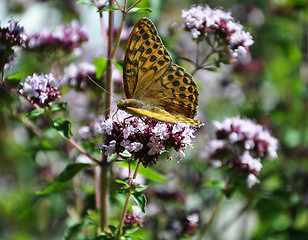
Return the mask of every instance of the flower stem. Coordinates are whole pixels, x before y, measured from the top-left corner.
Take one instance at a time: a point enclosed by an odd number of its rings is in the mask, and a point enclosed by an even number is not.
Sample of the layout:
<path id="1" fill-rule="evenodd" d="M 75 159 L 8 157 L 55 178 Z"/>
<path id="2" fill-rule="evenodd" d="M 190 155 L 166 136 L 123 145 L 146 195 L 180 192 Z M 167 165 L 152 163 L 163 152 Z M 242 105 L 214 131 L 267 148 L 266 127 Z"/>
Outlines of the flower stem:
<path id="1" fill-rule="evenodd" d="M 86 156 L 99 165 L 101 164 L 101 161 L 100 161 L 93 156 L 91 155 L 73 140 L 74 139 L 68 138 L 64 138 L 67 142 L 71 144 L 71 146 L 72 146 L 82 154 Z M 40 106 L 37 104 L 32 102 L 31 99 L 24 94 L 15 89 L 6 89 L 12 93 L 20 96 L 27 100 L 35 109 L 40 109 Z M 22 121 L 25 125 L 31 129 L 32 129 L 33 133 L 34 133 L 41 138 L 45 137 L 44 136 L 42 131 L 38 128 L 33 125 L 22 120 Z M 54 121 L 46 114 L 43 115 L 43 117 L 50 123 Z"/>
<path id="2" fill-rule="evenodd" d="M 100 174 L 100 198 L 99 197 L 100 203 L 100 209 L 101 231 L 103 231 L 108 225 L 108 203 L 109 181 L 108 175 L 109 165 L 107 162 L 103 162 L 100 169 L 101 169 Z"/>
<path id="3" fill-rule="evenodd" d="M 108 201 L 109 183 L 108 174 L 109 166 L 107 157 L 103 152 L 103 157 L 102 161 L 99 181 L 101 183 L 97 185 L 101 187 L 98 189 L 96 189 L 96 194 L 100 196 L 99 198 L 100 204 L 99 203 L 100 209 L 100 228 L 102 232 L 108 225 Z M 112 69 L 112 65 L 111 58 L 113 38 L 112 39 L 113 29 L 113 19 L 114 15 L 113 11 L 110 11 L 109 14 L 108 42 L 107 51 L 108 60 L 107 61 L 107 73 L 106 82 L 105 86 L 106 86 L 105 111 L 105 119 L 109 118 L 110 113 L 111 97 L 111 89 Z M 109 0 L 109 6 L 113 6 L 113 0 Z"/>
<path id="4" fill-rule="evenodd" d="M 211 56 L 213 54 L 217 51 L 213 48 L 209 53 L 204 59 L 201 63 L 196 63 L 196 67 L 195 68 L 191 73 L 192 76 L 199 70 L 203 68 L 204 66 L 205 68 L 205 64 Z M 198 53 L 199 51 L 199 44 L 198 46 Z"/>
<path id="5" fill-rule="evenodd" d="M 4 79 L 5 81 L 4 74 L 4 68 L 2 68 L 1 71 L 1 77 L 2 81 L 1 79 L 2 84 L 4 84 Z"/>
<path id="6" fill-rule="evenodd" d="M 198 240 L 202 240 L 205 236 L 215 217 L 217 213 L 217 212 L 221 205 L 223 201 L 225 196 L 224 195 L 222 192 L 219 198 L 215 208 L 212 214 L 210 219 L 207 224 L 203 227 L 200 235 L 199 236 Z"/>
<path id="7" fill-rule="evenodd" d="M 112 53 L 110 57 L 112 59 L 114 58 L 116 51 L 120 41 L 121 34 L 124 24 L 126 13 L 123 12 L 122 16 L 121 23 L 117 38 L 116 37 L 116 42 Z"/>
<path id="8" fill-rule="evenodd" d="M 120 220 L 118 228 L 118 232 L 116 238 L 117 240 L 120 239 L 122 227 L 123 227 L 125 217 L 127 210 L 130 197 L 131 191 L 131 187 L 129 191 L 127 194 L 127 195 L 123 209 Z M 137 166 L 136 167 L 135 171 L 133 175 L 133 179 L 137 178 L 136 177 L 141 164 L 141 162 L 138 162 Z"/>

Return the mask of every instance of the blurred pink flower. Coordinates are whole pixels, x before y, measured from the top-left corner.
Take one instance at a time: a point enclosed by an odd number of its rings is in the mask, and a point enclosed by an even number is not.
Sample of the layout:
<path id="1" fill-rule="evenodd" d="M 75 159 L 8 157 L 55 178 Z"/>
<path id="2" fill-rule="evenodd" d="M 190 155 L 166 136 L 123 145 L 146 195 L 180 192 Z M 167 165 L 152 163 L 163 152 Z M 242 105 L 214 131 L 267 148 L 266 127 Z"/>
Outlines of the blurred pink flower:
<path id="1" fill-rule="evenodd" d="M 83 42 L 88 41 L 88 36 L 83 28 L 79 27 L 77 20 L 71 22 L 71 24 L 67 26 L 61 25 L 57 27 L 53 32 L 47 28 L 43 28 L 41 32 L 28 37 L 26 41 L 28 48 L 32 50 L 38 50 L 47 49 L 52 51 L 60 49 L 64 51 L 70 52 L 81 45 Z"/>
<path id="2" fill-rule="evenodd" d="M 258 176 L 262 167 L 262 161 L 266 159 L 273 159 L 277 158 L 278 140 L 272 136 L 264 127 L 248 119 L 243 119 L 236 117 L 227 118 L 221 122 L 216 121 L 213 123 L 216 136 L 216 139 L 210 140 L 206 149 L 202 154 L 202 157 L 207 159 L 210 164 L 215 167 L 224 167 L 233 168 L 243 173 L 247 174 L 247 183 L 249 187 L 258 182 L 257 176 Z"/>
<path id="3" fill-rule="evenodd" d="M 235 21 L 230 12 L 226 12 L 220 9 L 212 9 L 207 5 L 193 5 L 190 9 L 186 10 L 182 10 L 182 18 L 184 22 L 186 30 L 190 31 L 193 39 L 197 41 L 201 41 L 205 39 L 211 40 L 213 35 L 215 40 L 212 44 L 213 49 L 220 54 L 220 61 L 227 63 L 231 63 L 236 62 L 239 56 L 245 56 L 249 52 L 249 48 L 254 42 L 250 33 L 243 30 L 243 26 Z"/>

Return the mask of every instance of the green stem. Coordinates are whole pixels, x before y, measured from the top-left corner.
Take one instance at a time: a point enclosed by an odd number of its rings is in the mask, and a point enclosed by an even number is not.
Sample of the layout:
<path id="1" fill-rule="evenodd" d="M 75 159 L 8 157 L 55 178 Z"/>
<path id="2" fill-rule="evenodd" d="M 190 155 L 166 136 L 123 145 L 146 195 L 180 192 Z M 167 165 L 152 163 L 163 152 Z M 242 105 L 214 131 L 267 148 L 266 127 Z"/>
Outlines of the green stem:
<path id="1" fill-rule="evenodd" d="M 123 227 L 124 221 L 128 206 L 131 193 L 131 187 L 128 193 L 127 192 L 126 200 L 124 204 L 123 210 L 121 216 L 119 224 L 118 229 L 117 237 L 116 238 L 117 240 L 120 239 L 122 227 Z M 134 180 L 136 177 L 141 164 L 141 162 L 138 162 L 138 163 L 135 170 L 133 177 Z"/>
<path id="2" fill-rule="evenodd" d="M 100 184 L 100 209 L 101 231 L 105 231 L 104 230 L 108 225 L 108 195 L 109 189 L 108 179 L 109 181 L 108 175 L 109 165 L 107 162 L 103 162 L 100 169 L 100 180 L 99 178 Z"/>
<path id="3" fill-rule="evenodd" d="M 63 138 L 69 143 L 77 150 L 82 154 L 86 156 L 99 165 L 102 163 L 97 159 L 91 155 L 87 152 L 72 139 L 70 138 Z M 12 93 L 18 95 L 22 97 L 28 101 L 35 109 L 40 109 L 40 106 L 37 104 L 32 102 L 31 99 L 24 94 L 15 89 L 7 89 Z M 34 133 L 41 138 L 43 138 L 44 137 L 42 131 L 41 132 L 39 128 L 26 122 L 22 119 L 22 121 L 27 127 L 31 128 Z M 45 113 L 43 117 L 49 122 L 52 122 L 53 120 L 46 114 Z"/>
<path id="4" fill-rule="evenodd" d="M 120 28 L 117 36 L 115 45 L 113 49 L 113 51 L 110 57 L 111 61 L 114 58 L 117 48 L 119 45 L 121 34 L 123 28 L 126 15 L 127 14 L 123 12 L 121 22 Z"/>
<path id="5" fill-rule="evenodd" d="M 134 4 L 129 8 L 127 9 L 127 13 L 128 12 L 143 0 L 139 0 L 138 2 Z"/>
<path id="6" fill-rule="evenodd" d="M 213 48 L 210 52 L 204 59 L 200 64 L 196 64 L 196 65 L 195 69 L 191 72 L 192 77 L 198 70 L 203 68 L 205 63 L 206 63 L 212 54 L 214 54 L 216 50 L 214 49 Z M 198 50 L 199 52 L 199 47 Z"/>
<path id="7" fill-rule="evenodd" d="M 4 74 L 4 68 L 1 69 L 1 74 L 2 84 L 4 84 L 4 79 L 5 81 Z"/>
<path id="8" fill-rule="evenodd" d="M 206 225 L 202 228 L 201 233 L 199 236 L 198 240 L 202 240 L 205 236 L 215 217 L 217 213 L 217 212 L 221 205 L 223 201 L 225 196 L 224 195 L 222 192 L 219 198 L 215 208 L 210 219 Z"/>
<path id="9" fill-rule="evenodd" d="M 109 117 L 110 113 L 111 97 L 111 91 L 112 69 L 112 61 L 115 55 L 118 46 L 120 41 L 120 38 L 123 27 L 126 14 L 126 7 L 127 1 L 125 0 L 124 4 L 124 8 L 122 17 L 121 24 L 117 38 L 113 49 L 112 50 L 113 40 L 113 18 L 114 14 L 112 10 L 109 13 L 109 19 L 108 38 L 107 55 L 108 57 L 107 62 L 106 85 L 105 83 L 106 88 L 105 113 L 105 120 Z M 100 189 L 96 189 L 96 194 L 99 194 L 100 198 L 99 197 L 100 205 L 99 203 L 100 209 L 100 227 L 102 231 L 107 227 L 108 223 L 108 172 L 109 166 L 107 156 L 103 153 L 103 157 L 101 166 Z M 113 6 L 113 0 L 109 0 L 109 6 Z M 138 0 L 137 4 L 140 2 Z"/>
<path id="10" fill-rule="evenodd" d="M 95 179 L 100 181 L 100 189 L 96 189 L 96 193 L 99 197 L 100 217 L 100 228 L 102 232 L 108 225 L 108 199 L 109 185 L 108 172 L 109 166 L 107 156 L 105 155 L 105 151 L 103 151 L 103 157 L 101 166 L 100 177 L 99 179 Z M 107 56 L 108 54 L 107 67 L 106 87 L 105 110 L 105 119 L 109 118 L 110 113 L 111 97 L 111 87 L 112 71 L 112 67 L 111 58 L 113 38 L 112 39 L 113 25 L 113 18 L 114 14 L 112 10 L 109 13 L 109 22 L 108 37 Z M 113 0 L 109 0 L 109 5 L 112 6 L 113 4 Z"/>

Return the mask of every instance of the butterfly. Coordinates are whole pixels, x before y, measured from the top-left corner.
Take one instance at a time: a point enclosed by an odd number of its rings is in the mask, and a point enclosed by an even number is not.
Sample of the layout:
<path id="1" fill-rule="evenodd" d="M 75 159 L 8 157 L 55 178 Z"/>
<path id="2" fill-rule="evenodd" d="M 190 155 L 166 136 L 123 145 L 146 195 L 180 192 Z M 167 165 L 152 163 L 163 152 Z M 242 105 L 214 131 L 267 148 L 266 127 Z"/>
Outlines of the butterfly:
<path id="1" fill-rule="evenodd" d="M 126 49 L 124 61 L 123 74 L 124 88 L 127 99 L 123 100 L 117 101 L 118 108 L 138 117 L 145 116 L 160 121 L 172 123 L 186 123 L 192 125 L 202 126 L 204 123 L 194 119 L 197 113 L 198 100 L 199 94 L 195 84 L 191 75 L 185 71 L 182 67 L 172 63 L 172 58 L 163 44 L 155 26 L 149 18 L 141 18 L 134 27 L 129 37 Z"/>

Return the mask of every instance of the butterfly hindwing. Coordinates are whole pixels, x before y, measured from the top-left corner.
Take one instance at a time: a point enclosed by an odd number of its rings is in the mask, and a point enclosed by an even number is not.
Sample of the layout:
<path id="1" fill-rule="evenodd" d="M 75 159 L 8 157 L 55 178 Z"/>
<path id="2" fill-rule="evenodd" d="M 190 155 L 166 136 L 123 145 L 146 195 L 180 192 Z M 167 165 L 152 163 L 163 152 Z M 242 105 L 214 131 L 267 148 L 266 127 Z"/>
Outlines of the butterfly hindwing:
<path id="1" fill-rule="evenodd" d="M 167 111 L 172 114 L 182 115 L 186 117 L 193 118 L 197 115 L 198 100 L 199 94 L 197 90 L 196 86 L 191 75 L 188 73 L 181 67 L 177 65 L 173 64 L 163 76 L 152 83 L 151 90 L 147 91 L 147 95 L 142 98 L 145 103 L 151 104 L 151 99 L 155 98 L 155 106 L 161 107 Z"/>

